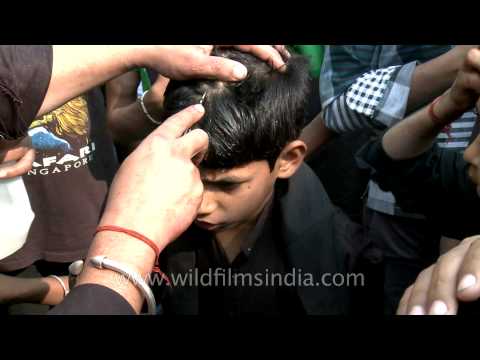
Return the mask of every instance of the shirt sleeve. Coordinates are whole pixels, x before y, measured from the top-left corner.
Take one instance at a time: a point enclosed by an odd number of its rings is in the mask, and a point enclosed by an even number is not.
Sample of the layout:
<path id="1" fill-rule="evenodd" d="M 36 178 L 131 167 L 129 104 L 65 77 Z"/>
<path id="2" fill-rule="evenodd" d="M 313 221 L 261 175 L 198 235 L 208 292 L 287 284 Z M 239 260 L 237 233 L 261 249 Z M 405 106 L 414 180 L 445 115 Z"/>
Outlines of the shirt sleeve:
<path id="1" fill-rule="evenodd" d="M 0 46 L 0 132 L 6 139 L 16 139 L 25 136 L 31 123 L 35 118 L 42 104 L 49 85 L 52 72 L 53 58 L 53 51 L 51 46 L 26 46 L 10 45 L 8 46 Z"/>
<path id="2" fill-rule="evenodd" d="M 400 206 L 407 211 L 424 213 L 445 235 L 460 239 L 476 234 L 480 229 L 478 222 L 475 217 L 480 207 L 480 199 L 477 195 L 475 185 L 468 176 L 468 166 L 461 153 L 444 149 L 434 145 L 430 150 L 415 158 L 401 161 L 395 161 L 388 156 L 383 148 L 381 138 L 365 144 L 357 153 L 356 158 L 359 168 L 370 170 L 372 179 L 376 181 L 382 190 L 392 192 Z"/>
<path id="3" fill-rule="evenodd" d="M 406 110 L 410 88 L 411 79 L 416 66 L 416 61 L 400 66 L 392 66 L 381 69 L 371 70 L 356 78 L 350 86 L 343 92 L 324 103 L 323 117 L 327 128 L 340 133 L 367 128 L 376 129 L 383 129 L 391 126 L 405 117 Z"/>
<path id="4" fill-rule="evenodd" d="M 125 299 L 116 292 L 107 287 L 94 284 L 86 284 L 73 288 L 62 303 L 58 305 L 49 312 L 49 315 L 136 315 L 135 311 Z"/>

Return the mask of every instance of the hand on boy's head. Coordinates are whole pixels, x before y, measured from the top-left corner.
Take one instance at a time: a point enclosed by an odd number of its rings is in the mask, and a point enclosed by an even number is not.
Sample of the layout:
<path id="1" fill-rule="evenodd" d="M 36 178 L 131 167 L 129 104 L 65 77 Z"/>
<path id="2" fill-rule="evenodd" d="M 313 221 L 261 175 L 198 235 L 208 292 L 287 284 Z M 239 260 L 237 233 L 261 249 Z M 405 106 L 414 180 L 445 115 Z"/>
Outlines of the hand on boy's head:
<path id="1" fill-rule="evenodd" d="M 267 45 L 230 45 L 239 50 L 245 52 L 250 53 L 255 56 L 266 62 L 273 68 L 279 71 L 284 72 L 286 68 L 286 64 L 284 59 L 288 59 L 291 55 L 290 54 L 284 45 L 273 45 L 275 46 Z M 220 45 L 223 47 L 227 47 L 227 45 Z"/>
<path id="2" fill-rule="evenodd" d="M 30 136 L 16 141 L 0 140 L 0 179 L 6 179 L 24 175 L 32 168 L 35 157 L 35 151 L 32 147 Z"/>

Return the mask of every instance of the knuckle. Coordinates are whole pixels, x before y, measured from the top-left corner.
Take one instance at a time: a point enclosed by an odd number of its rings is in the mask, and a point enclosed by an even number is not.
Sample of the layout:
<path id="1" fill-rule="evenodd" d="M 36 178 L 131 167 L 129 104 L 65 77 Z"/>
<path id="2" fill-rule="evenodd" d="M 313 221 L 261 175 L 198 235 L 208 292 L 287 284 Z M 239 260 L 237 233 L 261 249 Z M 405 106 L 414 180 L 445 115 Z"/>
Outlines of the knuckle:
<path id="1" fill-rule="evenodd" d="M 477 57 L 478 51 L 477 49 L 471 49 L 467 52 L 466 59 L 467 64 L 472 65 L 474 65 L 476 61 Z"/>

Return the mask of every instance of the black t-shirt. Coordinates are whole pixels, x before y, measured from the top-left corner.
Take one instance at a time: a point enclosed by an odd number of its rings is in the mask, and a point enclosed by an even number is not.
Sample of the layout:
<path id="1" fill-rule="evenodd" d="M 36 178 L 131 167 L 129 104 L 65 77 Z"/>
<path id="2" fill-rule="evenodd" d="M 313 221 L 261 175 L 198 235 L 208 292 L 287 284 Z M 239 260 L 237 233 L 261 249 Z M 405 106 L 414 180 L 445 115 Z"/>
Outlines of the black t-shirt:
<path id="1" fill-rule="evenodd" d="M 96 88 L 84 95 L 76 98 L 57 109 L 35 120 L 30 126 L 29 133 L 36 152 L 36 158 L 31 171 L 23 177 L 35 218 L 32 224 L 26 243 L 19 251 L 0 261 L 0 271 L 7 272 L 27 267 L 39 259 L 54 262 L 72 262 L 86 256 L 107 197 L 108 189 L 118 165 L 112 141 L 106 127 L 106 121 L 104 97 L 100 89 Z"/>
<path id="2" fill-rule="evenodd" d="M 53 59 L 53 52 L 51 46 L 34 46 L 30 45 L 26 46 L 11 45 L 9 46 L 0 46 L 0 135 L 8 140 L 18 139 L 26 135 L 31 122 L 35 117 L 42 104 L 49 85 L 51 75 Z"/>

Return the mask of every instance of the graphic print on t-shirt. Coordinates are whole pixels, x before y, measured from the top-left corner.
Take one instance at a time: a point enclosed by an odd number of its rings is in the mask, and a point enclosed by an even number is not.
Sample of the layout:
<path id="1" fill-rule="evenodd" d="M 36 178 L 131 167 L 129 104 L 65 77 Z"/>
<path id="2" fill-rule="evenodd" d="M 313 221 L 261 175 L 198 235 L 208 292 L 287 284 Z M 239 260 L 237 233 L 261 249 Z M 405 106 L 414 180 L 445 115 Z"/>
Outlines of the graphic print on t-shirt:
<path id="1" fill-rule="evenodd" d="M 48 175 L 58 173 L 64 173 L 77 168 L 87 165 L 92 159 L 95 148 L 95 144 L 89 140 L 89 133 L 90 121 L 87 101 L 83 95 L 70 101 L 61 107 L 51 112 L 36 120 L 31 124 L 29 132 L 33 146 L 36 150 L 36 159 L 28 175 Z"/>

